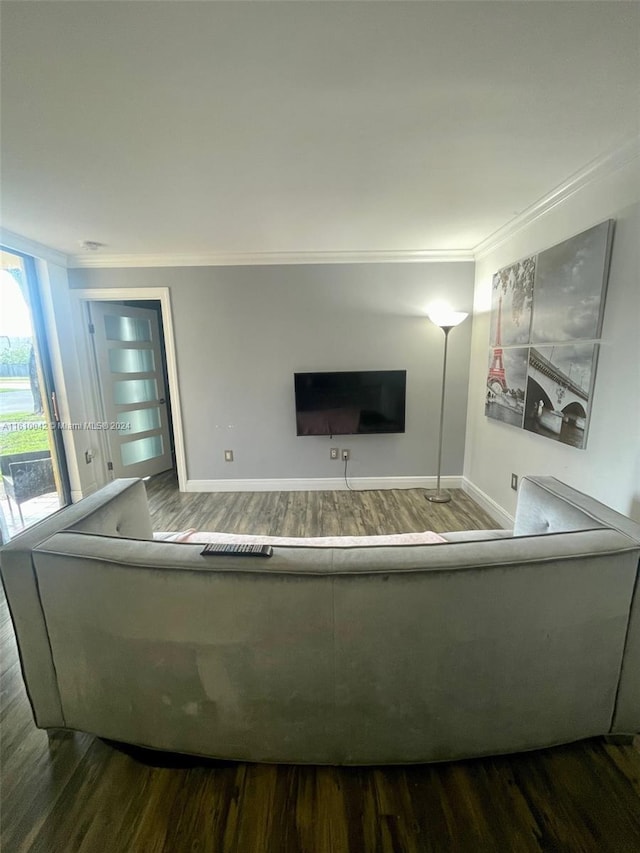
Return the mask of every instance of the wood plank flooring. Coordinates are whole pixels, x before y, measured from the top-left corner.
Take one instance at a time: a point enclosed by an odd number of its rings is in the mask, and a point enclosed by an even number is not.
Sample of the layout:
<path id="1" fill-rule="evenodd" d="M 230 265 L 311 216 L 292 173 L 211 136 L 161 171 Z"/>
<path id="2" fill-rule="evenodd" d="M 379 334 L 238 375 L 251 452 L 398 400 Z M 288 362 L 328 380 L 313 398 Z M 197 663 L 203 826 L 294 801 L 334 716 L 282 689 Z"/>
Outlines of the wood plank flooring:
<path id="1" fill-rule="evenodd" d="M 125 748 L 82 734 L 59 732 L 50 737 L 34 727 L 22 681 L 5 600 L 0 608 L 1 670 L 1 848 L 4 853 L 374 853 L 524 853 L 543 851 L 578 853 L 628 853 L 640 851 L 640 751 L 632 746 L 607 745 L 601 739 L 525 754 L 430 765 L 363 768 L 301 767 L 206 761 Z M 496 526 L 466 495 L 456 491 L 451 505 L 428 504 L 422 491 L 278 493 L 179 494 L 172 477 L 165 475 L 148 484 L 155 529 L 197 528 L 285 535 L 367 534 Z"/>
<path id="2" fill-rule="evenodd" d="M 180 530 L 192 527 L 202 530 L 222 530 L 235 533 L 255 533 L 267 535 L 300 536 L 370 535 L 431 530 L 437 531 L 494 528 L 498 524 L 462 491 L 455 490 L 455 500 L 444 504 L 429 503 L 421 489 L 290 492 L 244 492 L 219 494 L 179 493 L 174 476 L 165 474 L 154 479 L 147 488 L 154 530 Z"/>

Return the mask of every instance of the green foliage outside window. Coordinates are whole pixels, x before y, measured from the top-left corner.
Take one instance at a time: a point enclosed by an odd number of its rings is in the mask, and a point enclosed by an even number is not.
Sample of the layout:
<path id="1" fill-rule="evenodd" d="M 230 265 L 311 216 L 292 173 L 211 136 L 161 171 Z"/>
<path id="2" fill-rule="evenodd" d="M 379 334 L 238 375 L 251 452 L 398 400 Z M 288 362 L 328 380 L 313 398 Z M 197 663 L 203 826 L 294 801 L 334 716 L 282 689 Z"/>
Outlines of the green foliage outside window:
<path id="1" fill-rule="evenodd" d="M 0 364 L 16 365 L 18 364 L 27 366 L 29 361 L 31 346 L 31 338 L 8 338 L 3 335 L 0 339 Z"/>

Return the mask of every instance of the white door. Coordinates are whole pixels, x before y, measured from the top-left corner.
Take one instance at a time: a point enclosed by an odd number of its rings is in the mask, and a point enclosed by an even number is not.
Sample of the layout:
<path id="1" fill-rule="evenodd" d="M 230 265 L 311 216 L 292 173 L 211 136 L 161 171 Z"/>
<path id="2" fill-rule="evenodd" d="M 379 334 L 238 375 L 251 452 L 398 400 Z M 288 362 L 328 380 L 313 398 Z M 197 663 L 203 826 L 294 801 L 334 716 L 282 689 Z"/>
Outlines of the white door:
<path id="1" fill-rule="evenodd" d="M 167 403 L 167 396 L 162 363 L 160 333 L 157 315 L 155 310 L 129 307 L 109 302 L 90 302 L 89 308 L 104 419 L 107 427 L 104 432 L 110 454 L 110 467 L 113 477 L 145 477 L 155 475 L 172 467 L 172 460 Z"/>

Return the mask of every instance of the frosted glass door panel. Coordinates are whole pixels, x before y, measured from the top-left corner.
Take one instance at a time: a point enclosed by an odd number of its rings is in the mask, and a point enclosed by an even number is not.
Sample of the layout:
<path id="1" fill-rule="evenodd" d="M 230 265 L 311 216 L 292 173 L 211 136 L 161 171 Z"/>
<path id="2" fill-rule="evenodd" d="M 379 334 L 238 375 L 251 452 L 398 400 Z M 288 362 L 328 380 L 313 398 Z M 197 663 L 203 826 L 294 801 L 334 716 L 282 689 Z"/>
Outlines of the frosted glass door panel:
<path id="1" fill-rule="evenodd" d="M 136 464 L 147 460 L 161 456 L 164 452 L 162 437 L 159 435 L 154 435 L 122 444 L 120 448 L 122 463 L 125 466 Z"/>
<path id="2" fill-rule="evenodd" d="M 155 362 L 153 350 L 149 349 L 138 349 L 126 348 L 118 349 L 114 348 L 109 351 L 109 362 L 112 373 L 146 373 L 155 371 Z"/>
<path id="3" fill-rule="evenodd" d="M 155 379 L 134 379 L 129 380 L 119 380 L 114 383 L 114 400 L 117 405 L 126 405 L 154 401 L 158 399 L 158 393 L 157 384 Z"/>
<path id="4" fill-rule="evenodd" d="M 127 427 L 117 430 L 105 430 L 102 435 L 105 457 L 111 477 L 149 477 L 170 469 L 173 463 L 165 372 L 163 366 L 161 327 L 157 308 L 146 308 L 96 301 L 89 304 L 90 324 L 102 405 L 103 421 L 121 423 Z"/>
<path id="5" fill-rule="evenodd" d="M 159 407 L 147 408 L 127 411 L 120 416 L 121 421 L 127 422 L 130 426 L 123 435 L 128 436 L 134 434 L 161 428 L 161 416 Z"/>
<path id="6" fill-rule="evenodd" d="M 134 341 L 151 341 L 151 325 L 148 319 L 110 314 L 104 317 L 105 325 L 106 340 L 127 342 Z"/>

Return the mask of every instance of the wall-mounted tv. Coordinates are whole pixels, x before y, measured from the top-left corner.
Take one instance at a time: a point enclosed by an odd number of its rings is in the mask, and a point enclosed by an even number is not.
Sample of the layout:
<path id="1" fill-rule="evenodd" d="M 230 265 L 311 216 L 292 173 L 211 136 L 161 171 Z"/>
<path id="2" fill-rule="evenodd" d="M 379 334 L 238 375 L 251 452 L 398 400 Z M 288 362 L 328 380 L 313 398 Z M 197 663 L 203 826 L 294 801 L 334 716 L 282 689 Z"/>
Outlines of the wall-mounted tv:
<path id="1" fill-rule="evenodd" d="M 318 372 L 294 373 L 297 436 L 405 433 L 406 370 L 394 370 L 378 371 L 362 371 Z"/>

